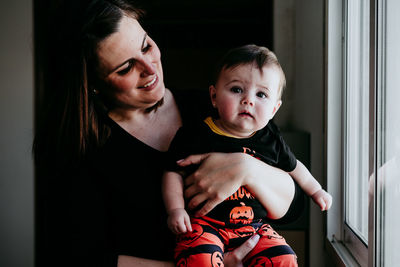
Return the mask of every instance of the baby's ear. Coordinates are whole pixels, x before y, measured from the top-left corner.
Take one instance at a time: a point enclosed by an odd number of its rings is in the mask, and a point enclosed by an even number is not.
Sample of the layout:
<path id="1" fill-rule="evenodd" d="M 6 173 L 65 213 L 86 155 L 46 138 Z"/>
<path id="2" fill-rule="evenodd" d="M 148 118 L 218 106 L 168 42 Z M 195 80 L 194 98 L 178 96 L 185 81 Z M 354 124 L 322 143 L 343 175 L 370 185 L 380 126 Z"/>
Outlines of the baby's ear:
<path id="1" fill-rule="evenodd" d="M 211 85 L 209 88 L 210 97 L 212 104 L 215 109 L 216 106 L 216 87 L 215 89 L 214 85 Z"/>
<path id="2" fill-rule="evenodd" d="M 274 116 L 281 106 L 282 105 L 282 101 L 280 100 L 278 100 L 274 108 L 272 113 L 272 117 L 274 117 Z"/>

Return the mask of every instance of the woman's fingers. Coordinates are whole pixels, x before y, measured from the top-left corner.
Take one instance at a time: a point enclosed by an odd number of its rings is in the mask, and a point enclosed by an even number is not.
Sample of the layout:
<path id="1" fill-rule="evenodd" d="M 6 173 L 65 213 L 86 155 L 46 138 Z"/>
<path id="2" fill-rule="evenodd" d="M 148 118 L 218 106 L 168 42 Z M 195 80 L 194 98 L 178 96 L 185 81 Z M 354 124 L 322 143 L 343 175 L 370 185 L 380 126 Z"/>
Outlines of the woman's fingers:
<path id="1" fill-rule="evenodd" d="M 205 215 L 209 212 L 216 206 L 220 203 L 223 202 L 218 198 L 210 198 L 209 195 L 203 193 L 199 193 L 201 194 L 198 194 L 189 201 L 188 206 L 189 209 L 194 209 L 200 205 L 200 204 L 204 203 L 201 208 L 197 211 L 195 212 L 194 216 L 196 217 L 200 217 Z"/>
<path id="2" fill-rule="evenodd" d="M 257 244 L 260 238 L 261 237 L 257 234 L 253 236 L 236 249 L 228 253 L 225 253 L 224 258 L 224 263 L 226 267 L 239 267 L 243 266 L 242 262 L 243 260 L 250 251 L 252 251 Z"/>
<path id="3" fill-rule="evenodd" d="M 197 212 L 197 215 L 205 215 L 219 203 L 235 192 L 240 186 L 243 180 L 243 173 L 237 170 L 238 160 L 242 154 L 238 153 L 229 154 L 223 153 L 208 153 L 210 154 L 192 155 L 185 159 L 185 162 L 181 162 L 181 164 L 186 164 L 189 162 L 195 164 L 202 163 L 197 170 L 185 179 L 185 186 L 186 184 L 185 195 L 186 199 L 190 199 L 188 208 L 192 209 L 204 202 L 204 206 Z"/>
<path id="4" fill-rule="evenodd" d="M 198 193 L 200 194 L 196 194 L 193 198 L 192 197 L 188 203 L 188 208 L 190 209 L 194 209 L 199 205 L 205 201 L 209 198 L 207 194 L 203 193 Z"/>
<path id="5" fill-rule="evenodd" d="M 185 189 L 184 194 L 186 199 L 190 199 L 195 196 L 195 195 L 200 193 L 201 191 L 195 184 L 191 183 L 192 184 L 187 183 L 187 186 L 189 186 Z M 186 178 L 189 179 L 190 179 L 190 176 Z M 191 207 L 189 206 L 189 208 L 193 208 Z M 186 184 L 186 181 L 185 182 Z M 204 199 L 203 200 L 204 202 Z"/>
<path id="6" fill-rule="evenodd" d="M 208 200 L 201 208 L 201 209 L 196 212 L 195 213 L 195 217 L 200 217 L 205 215 L 209 213 L 214 207 L 218 205 L 221 201 L 217 200 L 213 199 L 215 200 Z"/>
<path id="7" fill-rule="evenodd" d="M 207 154 L 203 154 L 191 155 L 189 156 L 184 159 L 177 161 L 177 164 L 182 167 L 183 167 L 195 164 L 199 164 L 205 159 L 209 156 L 209 153 L 205 153 Z"/>
<path id="8" fill-rule="evenodd" d="M 239 247 L 233 251 L 236 255 L 236 258 L 241 260 L 242 261 L 250 251 L 252 251 L 257 244 L 260 238 L 261 237 L 257 234 L 256 234 L 250 238 Z"/>

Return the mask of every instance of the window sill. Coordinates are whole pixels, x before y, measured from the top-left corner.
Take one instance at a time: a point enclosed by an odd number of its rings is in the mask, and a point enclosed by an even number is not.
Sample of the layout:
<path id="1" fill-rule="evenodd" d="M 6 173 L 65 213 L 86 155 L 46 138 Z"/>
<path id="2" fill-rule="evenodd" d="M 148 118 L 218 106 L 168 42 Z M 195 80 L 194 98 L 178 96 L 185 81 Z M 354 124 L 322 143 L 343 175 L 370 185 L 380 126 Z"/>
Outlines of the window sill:
<path id="1" fill-rule="evenodd" d="M 348 267 L 358 267 L 360 266 L 357 262 L 353 257 L 349 251 L 341 242 L 336 240 L 333 237 L 333 240 L 330 240 L 326 239 L 325 242 L 326 250 L 329 258 L 328 262 L 329 260 L 330 265 L 327 266 Z"/>

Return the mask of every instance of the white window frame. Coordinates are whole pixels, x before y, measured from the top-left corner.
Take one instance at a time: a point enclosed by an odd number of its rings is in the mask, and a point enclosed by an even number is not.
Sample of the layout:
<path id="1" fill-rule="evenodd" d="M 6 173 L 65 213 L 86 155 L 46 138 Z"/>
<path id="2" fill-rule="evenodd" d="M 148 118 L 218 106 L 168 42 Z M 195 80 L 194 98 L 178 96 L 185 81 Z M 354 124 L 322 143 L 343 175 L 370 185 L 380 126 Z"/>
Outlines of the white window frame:
<path id="1" fill-rule="evenodd" d="M 386 60 L 394 54 L 387 55 L 386 48 L 388 31 L 394 36 L 393 30 L 397 24 L 387 21 L 386 11 L 395 14 L 392 4 L 388 10 L 388 0 L 370 0 L 370 47 L 369 96 L 370 105 L 369 118 L 370 122 L 369 137 L 369 146 L 371 150 L 369 154 L 369 171 L 371 179 L 371 201 L 369 206 L 368 227 L 368 242 L 367 246 L 358 238 L 344 222 L 345 218 L 344 191 L 345 148 L 344 127 L 346 121 L 344 114 L 345 93 L 343 89 L 345 85 L 345 56 L 346 48 L 345 44 L 346 24 L 346 0 L 340 1 L 329 1 L 325 0 L 326 10 L 325 39 L 326 48 L 325 52 L 326 124 L 326 173 L 328 190 L 333 196 L 335 202 L 327 216 L 327 231 L 326 248 L 331 257 L 329 262 L 334 262 L 332 266 L 386 266 L 385 259 L 384 222 L 385 218 L 382 195 L 385 185 L 376 181 L 382 180 L 381 174 L 377 170 L 383 165 L 381 151 L 384 147 L 383 141 L 385 117 L 381 113 L 384 106 L 386 85 Z M 399 38 L 394 43 L 390 43 L 393 50 Z M 400 57 L 398 52 L 395 59 L 390 58 L 394 61 Z M 400 3 L 394 7 L 400 9 Z"/>
<path id="2" fill-rule="evenodd" d="M 328 190 L 332 195 L 334 199 L 334 204 L 328 213 L 327 218 L 327 250 L 338 266 L 367 266 L 369 261 L 368 256 L 368 248 L 364 242 L 360 239 L 357 236 L 345 222 L 344 183 L 346 160 L 344 147 L 345 143 L 344 135 L 346 130 L 345 126 L 346 120 L 344 111 L 346 107 L 345 102 L 346 94 L 344 90 L 346 83 L 346 60 L 347 0 L 341 1 L 326 1 L 326 8 L 325 12 L 326 16 L 325 38 L 326 42 L 325 58 L 326 116 L 326 127 L 327 131 L 326 146 L 326 157 L 327 163 L 326 167 L 327 185 Z M 372 149 L 375 145 L 370 143 Z M 371 84 L 375 82 L 370 80 Z M 368 238 L 372 240 L 370 236 Z"/>

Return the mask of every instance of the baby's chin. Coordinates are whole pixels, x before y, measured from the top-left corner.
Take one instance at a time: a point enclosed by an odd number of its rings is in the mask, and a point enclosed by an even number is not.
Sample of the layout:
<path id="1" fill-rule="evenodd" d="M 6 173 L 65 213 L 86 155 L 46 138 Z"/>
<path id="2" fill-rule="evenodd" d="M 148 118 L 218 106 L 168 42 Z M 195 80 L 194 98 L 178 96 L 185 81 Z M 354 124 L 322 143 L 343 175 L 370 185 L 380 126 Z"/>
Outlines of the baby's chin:
<path id="1" fill-rule="evenodd" d="M 265 126 L 266 125 L 260 126 L 253 126 L 255 125 L 250 126 L 242 125 L 238 125 L 240 126 L 235 129 L 238 134 L 249 137 L 250 136 L 254 134 L 256 132 L 264 128 Z"/>
<path id="2" fill-rule="evenodd" d="M 247 138 L 252 136 L 257 130 L 254 130 L 246 128 L 238 128 L 240 129 L 235 129 L 235 131 L 233 131 L 229 134 L 231 134 L 239 138 Z"/>

